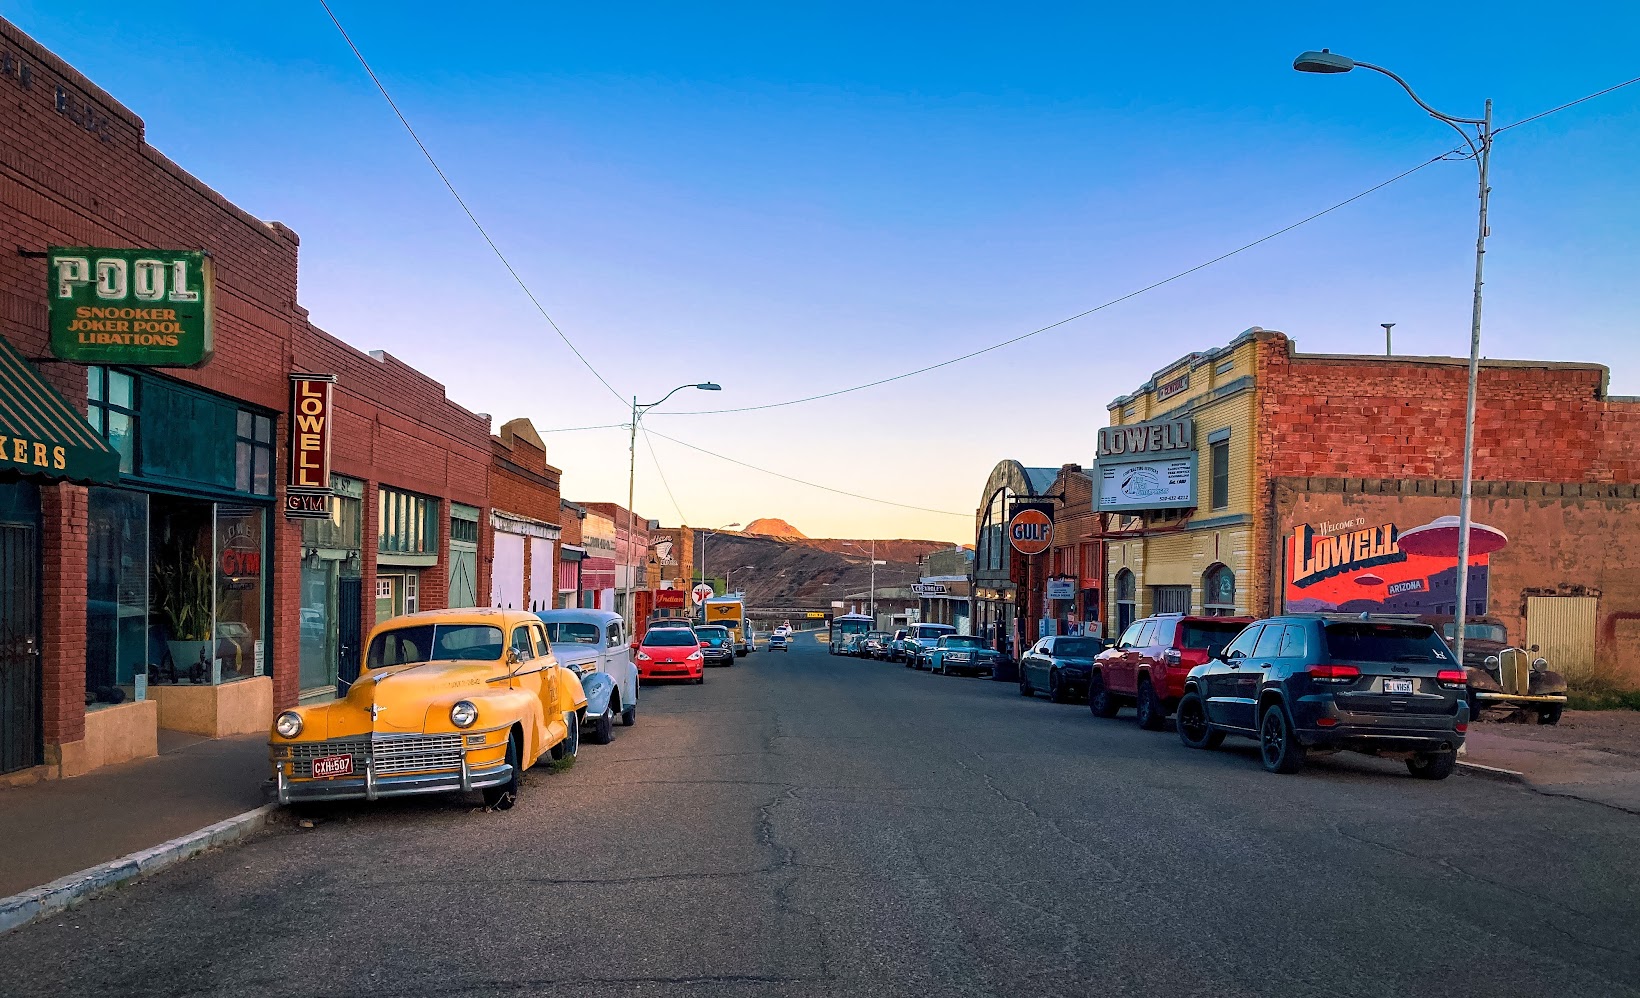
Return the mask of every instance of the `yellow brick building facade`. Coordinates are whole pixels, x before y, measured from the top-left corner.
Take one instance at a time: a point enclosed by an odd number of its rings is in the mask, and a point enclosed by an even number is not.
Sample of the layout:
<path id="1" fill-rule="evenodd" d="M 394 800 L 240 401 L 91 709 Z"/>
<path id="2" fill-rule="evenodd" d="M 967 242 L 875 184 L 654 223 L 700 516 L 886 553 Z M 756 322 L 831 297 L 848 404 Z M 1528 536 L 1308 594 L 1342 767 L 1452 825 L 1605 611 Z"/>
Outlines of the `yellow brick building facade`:
<path id="1" fill-rule="evenodd" d="M 1188 355 L 1163 369 L 1137 391 L 1108 405 L 1111 430 L 1101 432 L 1101 452 L 1095 477 L 1095 501 L 1108 511 L 1105 598 L 1106 637 L 1117 638 L 1128 622 L 1160 611 L 1225 615 L 1253 613 L 1258 587 L 1254 541 L 1256 443 L 1255 436 L 1256 345 L 1251 330 L 1222 348 Z M 1120 484 L 1112 474 L 1129 470 L 1146 454 L 1106 453 L 1105 434 L 1114 434 L 1113 449 L 1135 440 L 1145 443 L 1164 447 L 1187 439 L 1189 447 L 1161 451 L 1178 468 L 1181 456 L 1194 455 L 1194 500 L 1169 504 L 1167 495 L 1153 500 L 1159 508 L 1143 508 L 1145 499 L 1115 495 Z M 1113 501 L 1124 505 L 1112 512 Z"/>

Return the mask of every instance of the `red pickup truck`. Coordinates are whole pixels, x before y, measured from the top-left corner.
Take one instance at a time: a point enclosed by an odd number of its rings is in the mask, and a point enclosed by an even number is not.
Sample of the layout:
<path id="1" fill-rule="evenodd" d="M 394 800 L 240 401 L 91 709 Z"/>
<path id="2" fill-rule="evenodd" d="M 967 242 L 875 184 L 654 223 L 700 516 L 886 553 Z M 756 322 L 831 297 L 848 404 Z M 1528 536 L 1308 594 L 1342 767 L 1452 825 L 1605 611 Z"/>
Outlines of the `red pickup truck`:
<path id="1" fill-rule="evenodd" d="M 1115 646 L 1096 656 L 1088 684 L 1088 700 L 1091 712 L 1098 717 L 1114 717 L 1124 704 L 1133 703 L 1141 728 L 1160 730 L 1184 693 L 1184 681 L 1191 669 L 1217 656 L 1244 627 L 1255 620 L 1251 617 L 1220 617 L 1160 614 L 1134 622 L 1121 636 Z"/>

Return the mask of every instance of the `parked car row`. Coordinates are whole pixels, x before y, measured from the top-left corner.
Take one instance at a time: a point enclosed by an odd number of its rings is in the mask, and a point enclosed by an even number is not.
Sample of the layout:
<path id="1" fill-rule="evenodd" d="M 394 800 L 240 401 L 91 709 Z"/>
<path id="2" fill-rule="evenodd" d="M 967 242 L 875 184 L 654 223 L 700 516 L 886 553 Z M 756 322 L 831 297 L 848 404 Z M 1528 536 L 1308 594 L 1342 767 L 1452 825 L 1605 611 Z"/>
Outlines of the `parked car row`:
<path id="1" fill-rule="evenodd" d="M 736 648 L 728 627 L 693 626 L 686 620 L 652 621 L 635 649 L 629 644 L 622 616 L 608 611 L 577 609 L 540 611 L 471 608 L 414 613 L 386 620 L 371 630 L 359 679 L 336 701 L 284 710 L 275 718 L 269 741 L 276 795 L 281 804 L 437 793 L 481 792 L 488 807 L 506 811 L 516 803 L 524 772 L 544 759 L 563 760 L 578 755 L 582 732 L 595 745 L 612 742 L 617 718 L 624 727 L 636 724 L 639 683 L 672 679 L 701 685 L 706 664 L 734 665 Z"/>
<path id="2" fill-rule="evenodd" d="M 1111 718 L 1130 705 L 1141 729 L 1160 730 L 1172 714 L 1182 743 L 1197 750 L 1215 748 L 1231 735 L 1257 740 L 1265 768 L 1277 773 L 1297 772 L 1311 753 L 1346 751 L 1403 759 L 1412 775 L 1439 781 L 1452 773 L 1472 716 L 1473 669 L 1464 669 L 1433 624 L 1408 617 L 1328 614 L 1304 614 L 1261 619 L 1160 614 L 1134 622 L 1113 644 L 1090 655 L 1095 638 L 1044 637 L 1020 659 L 1020 693 L 1028 697 L 1041 690 L 1060 703 L 1081 693 L 1095 717 Z"/>

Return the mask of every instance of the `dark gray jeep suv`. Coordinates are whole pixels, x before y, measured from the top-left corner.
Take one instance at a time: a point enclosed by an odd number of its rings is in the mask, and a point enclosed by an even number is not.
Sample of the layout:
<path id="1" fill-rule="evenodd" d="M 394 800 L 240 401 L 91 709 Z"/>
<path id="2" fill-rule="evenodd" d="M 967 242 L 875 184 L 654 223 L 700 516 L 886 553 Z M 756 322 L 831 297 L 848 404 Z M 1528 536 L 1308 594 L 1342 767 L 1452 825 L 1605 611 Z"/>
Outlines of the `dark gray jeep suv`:
<path id="1" fill-rule="evenodd" d="M 1216 658 L 1191 670 L 1176 714 L 1181 742 L 1192 748 L 1216 748 L 1229 733 L 1258 739 L 1265 768 L 1276 773 L 1296 773 L 1303 765 L 1308 751 L 1346 750 L 1404 759 L 1413 776 L 1437 780 L 1451 775 L 1469 722 L 1465 671 L 1432 626 L 1408 621 L 1334 615 L 1300 615 L 1271 618 L 1248 625 Z"/>

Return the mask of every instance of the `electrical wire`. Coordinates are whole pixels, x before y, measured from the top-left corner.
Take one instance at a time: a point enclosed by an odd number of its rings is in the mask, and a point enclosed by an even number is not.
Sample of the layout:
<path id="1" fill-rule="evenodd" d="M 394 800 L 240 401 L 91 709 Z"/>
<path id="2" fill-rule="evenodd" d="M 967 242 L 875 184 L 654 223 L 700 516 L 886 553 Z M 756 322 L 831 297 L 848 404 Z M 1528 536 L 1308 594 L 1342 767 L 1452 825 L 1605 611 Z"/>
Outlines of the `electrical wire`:
<path id="1" fill-rule="evenodd" d="M 658 476 L 673 507 L 678 516 L 680 524 L 689 522 L 676 499 L 662 468 L 648 431 L 640 425 L 643 437 L 652 459 Z"/>
<path id="2" fill-rule="evenodd" d="M 664 415 L 702 415 L 759 411 L 808 403 L 868 389 L 912 377 L 965 361 L 1014 344 L 1064 325 L 1166 285 L 1240 254 L 1368 196 L 1437 162 L 1447 160 L 1462 149 L 1452 149 L 1353 196 L 1278 230 L 1183 271 L 1084 311 L 998 343 L 931 365 L 853 387 L 781 402 L 725 409 L 676 411 Z M 1640 82 L 1640 77 L 1635 77 L 1577 99 L 1497 128 L 1494 135 L 1565 110 Z M 1462 156 L 1458 159 L 1469 159 L 1473 156 Z"/>
<path id="3" fill-rule="evenodd" d="M 1636 77 L 1591 94 L 1528 117 L 1494 129 L 1494 135 L 1556 113 L 1635 84 L 1640 83 L 1640 77 Z"/>
<path id="4" fill-rule="evenodd" d="M 866 501 L 916 511 L 972 519 L 973 513 L 959 513 L 907 504 L 846 491 L 811 482 L 758 466 L 699 447 L 657 431 L 652 431 L 654 435 L 691 450 L 755 471 L 791 482 L 832 493 Z"/>
<path id="5" fill-rule="evenodd" d="M 1093 314 L 1181 279 L 1252 249 L 1357 201 L 1445 159 L 1453 150 L 1448 150 L 1367 189 L 1273 232 L 1167 277 L 1075 314 L 1019 335 L 943 361 L 859 385 L 781 402 L 724 409 L 675 411 L 663 414 L 668 416 L 701 415 L 749 412 L 786 407 L 832 398 L 880 386 L 940 369 L 1010 346 Z"/>
<path id="6" fill-rule="evenodd" d="M 632 425 L 628 422 L 621 422 L 612 424 L 601 424 L 584 426 L 540 429 L 536 432 L 543 433 L 563 433 L 617 428 L 626 429 Z"/>
<path id="7" fill-rule="evenodd" d="M 472 211 L 409 122 L 337 17 L 326 0 L 318 1 L 369 77 L 457 203 L 484 240 L 537 310 L 579 361 L 614 397 L 625 405 L 626 400 L 587 359 L 553 319 Z"/>

